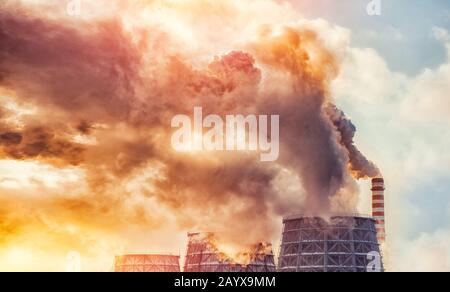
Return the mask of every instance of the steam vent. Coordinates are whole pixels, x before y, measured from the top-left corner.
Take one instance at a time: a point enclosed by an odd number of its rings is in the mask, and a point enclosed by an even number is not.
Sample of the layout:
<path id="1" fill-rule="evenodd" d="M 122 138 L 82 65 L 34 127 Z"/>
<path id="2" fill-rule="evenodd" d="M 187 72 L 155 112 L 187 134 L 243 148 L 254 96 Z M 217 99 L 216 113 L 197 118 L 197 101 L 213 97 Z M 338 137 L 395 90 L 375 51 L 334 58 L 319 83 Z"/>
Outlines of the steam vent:
<path id="1" fill-rule="evenodd" d="M 184 272 L 276 272 L 276 267 L 272 250 L 270 245 L 261 244 L 255 246 L 254 251 L 237 256 L 238 260 L 234 260 L 221 253 L 217 247 L 213 233 L 190 233 L 188 246 L 184 269 Z"/>
<path id="2" fill-rule="evenodd" d="M 180 272 L 179 256 L 165 255 L 124 255 L 120 256 L 116 256 L 114 266 L 114 271 L 117 272 Z"/>
<path id="3" fill-rule="evenodd" d="M 381 256 L 374 219 L 361 216 L 335 216 L 326 221 L 322 218 L 314 217 L 295 216 L 284 219 L 284 226 L 279 261 L 279 272 L 366 272 L 370 263 L 372 262 L 374 253 L 378 256 L 379 264 L 378 271 L 384 271 Z"/>

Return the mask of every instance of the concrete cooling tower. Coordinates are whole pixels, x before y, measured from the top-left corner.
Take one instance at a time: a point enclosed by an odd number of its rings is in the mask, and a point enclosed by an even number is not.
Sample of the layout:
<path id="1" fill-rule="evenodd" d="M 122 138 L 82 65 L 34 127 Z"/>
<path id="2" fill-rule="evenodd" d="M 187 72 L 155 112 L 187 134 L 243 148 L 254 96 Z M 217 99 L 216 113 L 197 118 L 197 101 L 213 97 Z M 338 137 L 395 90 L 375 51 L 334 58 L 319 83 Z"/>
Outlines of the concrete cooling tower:
<path id="1" fill-rule="evenodd" d="M 384 271 L 377 234 L 376 221 L 372 218 L 361 216 L 336 216 L 326 220 L 318 217 L 298 216 L 284 218 L 284 227 L 280 252 L 278 271 L 283 272 L 358 272 L 375 271 L 380 272 Z"/>
<path id="2" fill-rule="evenodd" d="M 180 272 L 179 256 L 165 255 L 153 255 L 144 254 L 140 255 L 128 255 L 116 256 L 114 264 L 114 271 L 117 272 Z"/>
<path id="3" fill-rule="evenodd" d="M 189 239 L 187 253 L 185 261 L 184 272 L 276 272 L 276 267 L 272 250 L 270 245 L 261 244 L 255 246 L 254 251 L 247 253 L 241 254 L 239 258 L 246 258 L 245 263 L 239 262 L 230 258 L 217 249 L 214 233 L 188 233 Z"/>

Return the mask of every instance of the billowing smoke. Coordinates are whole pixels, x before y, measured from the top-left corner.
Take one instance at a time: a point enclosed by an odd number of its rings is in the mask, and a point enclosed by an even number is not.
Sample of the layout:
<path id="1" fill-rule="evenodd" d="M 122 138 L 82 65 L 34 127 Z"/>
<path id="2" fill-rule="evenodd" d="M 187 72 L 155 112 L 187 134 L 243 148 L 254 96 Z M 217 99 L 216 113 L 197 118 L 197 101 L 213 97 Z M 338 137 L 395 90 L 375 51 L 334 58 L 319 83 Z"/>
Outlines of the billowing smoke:
<path id="1" fill-rule="evenodd" d="M 277 216 L 298 212 L 328 214 L 332 212 L 356 211 L 355 199 L 358 193 L 354 178 L 372 177 L 378 174 L 376 167 L 364 157 L 354 144 L 355 127 L 333 103 L 328 86 L 339 70 L 339 60 L 324 44 L 318 33 L 299 24 L 261 25 L 251 36 L 236 36 L 237 47 L 209 55 L 199 48 L 197 56 L 184 51 L 177 36 L 163 23 L 138 26 L 110 17 L 78 20 L 39 15 L 31 9 L 6 5 L 0 8 L 0 89 L 11 91 L 16 102 L 31 105 L 37 109 L 35 115 L 23 117 L 21 126 L 7 123 L 0 127 L 0 154 L 2 158 L 43 161 L 60 166 L 65 164 L 83 169 L 87 173 L 88 194 L 53 200 L 46 207 L 56 205 L 76 217 L 101 215 L 103 220 L 92 220 L 94 224 L 150 224 L 157 224 L 159 215 L 148 209 L 145 202 L 151 202 L 175 217 L 181 229 L 218 231 L 247 244 L 271 240 L 279 224 Z M 193 106 L 202 106 L 205 114 L 280 114 L 280 159 L 275 163 L 260 163 L 258 155 L 243 153 L 177 153 L 170 148 L 171 118 L 177 114 L 192 114 Z M 284 191 L 289 186 L 276 186 L 276 179 L 286 171 L 300 181 L 304 193 L 298 193 L 298 199 L 287 198 Z M 134 192 L 142 194 L 141 205 L 123 207 Z M 131 5 L 122 11 L 138 14 Z M 131 191 L 129 186 L 133 180 L 140 182 Z M 156 1 L 153 5 L 164 5 Z"/>
<path id="2" fill-rule="evenodd" d="M 356 133 L 356 126 L 345 116 L 344 112 L 340 110 L 331 103 L 326 109 L 326 111 L 337 130 L 339 134 L 340 143 L 345 147 L 348 152 L 349 159 L 350 165 L 350 171 L 352 171 L 353 176 L 357 178 L 372 178 L 380 175 L 380 170 L 359 151 L 354 143 L 354 137 Z"/>
<path id="3" fill-rule="evenodd" d="M 3 132 L 0 136 L 0 144 L 5 155 L 15 159 L 33 159 L 38 158 L 44 160 L 48 159 L 55 163 L 59 161 L 64 165 L 68 164 L 75 165 L 81 164 L 83 152 L 83 146 L 56 136 L 52 129 L 47 126 L 35 126 L 33 127 L 24 129 L 22 133 L 16 132 Z"/>

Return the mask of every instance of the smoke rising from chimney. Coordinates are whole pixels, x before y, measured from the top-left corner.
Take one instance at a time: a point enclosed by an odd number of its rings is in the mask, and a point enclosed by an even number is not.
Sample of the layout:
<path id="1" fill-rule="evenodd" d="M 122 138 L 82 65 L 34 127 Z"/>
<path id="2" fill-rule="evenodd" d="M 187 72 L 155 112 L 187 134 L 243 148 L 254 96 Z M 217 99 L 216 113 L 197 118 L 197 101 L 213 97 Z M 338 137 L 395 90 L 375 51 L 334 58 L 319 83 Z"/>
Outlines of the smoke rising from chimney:
<path id="1" fill-rule="evenodd" d="M 216 55 L 200 55 L 204 59 L 213 59 L 207 65 L 185 52 L 178 42 L 178 37 L 163 25 L 127 26 L 118 18 L 94 19 L 74 25 L 73 20 L 56 20 L 23 8 L 12 8 L 7 5 L 0 8 L 0 88 L 14 91 L 16 100 L 29 103 L 39 109 L 40 127 L 36 128 L 36 117 L 25 119 L 26 126 L 21 128 L 0 122 L 0 154 L 2 158 L 34 159 L 52 163 L 76 165 L 88 173 L 89 195 L 60 199 L 53 203 L 64 210 L 70 209 L 81 216 L 105 211 L 116 224 L 152 224 L 157 221 L 146 208 L 128 210 L 118 219 L 113 215 L 124 211 L 122 203 L 131 193 L 123 186 L 143 173 L 156 173 L 140 184 L 139 191 L 144 194 L 144 200 L 155 202 L 175 216 L 181 228 L 196 230 L 213 230 L 248 245 L 269 240 L 276 235 L 278 220 L 273 218 L 293 212 L 330 213 L 336 207 L 356 211 L 356 205 L 348 197 L 358 197 L 354 179 L 377 176 L 380 171 L 354 146 L 355 127 L 333 103 L 328 85 L 339 71 L 339 60 L 324 44 L 317 32 L 297 24 L 262 26 L 252 35 L 235 36 L 243 45 Z M 280 159 L 274 164 L 261 163 L 258 155 L 245 153 L 181 154 L 170 150 L 171 118 L 178 114 L 190 115 L 194 107 L 202 104 L 205 114 L 280 115 Z M 283 189 L 276 188 L 273 183 L 283 169 L 288 169 L 303 185 L 305 200 L 286 201 Z M 76 135 L 91 137 L 95 143 L 85 144 L 73 142 Z M 138 11 L 131 5 L 125 11 L 134 15 Z"/>

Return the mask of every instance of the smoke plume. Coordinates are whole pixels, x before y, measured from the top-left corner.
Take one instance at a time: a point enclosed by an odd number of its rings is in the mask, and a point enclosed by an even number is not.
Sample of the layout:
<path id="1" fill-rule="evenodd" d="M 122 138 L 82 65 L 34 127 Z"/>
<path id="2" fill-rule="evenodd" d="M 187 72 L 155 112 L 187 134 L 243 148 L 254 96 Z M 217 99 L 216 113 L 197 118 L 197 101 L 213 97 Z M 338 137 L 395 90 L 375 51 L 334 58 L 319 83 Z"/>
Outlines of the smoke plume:
<path id="1" fill-rule="evenodd" d="M 40 212 L 56 207 L 68 214 L 66 220 L 79 222 L 88 216 L 99 229 L 109 225 L 119 229 L 130 225 L 156 226 L 166 218 L 174 218 L 181 229 L 217 231 L 246 245 L 272 240 L 279 226 L 278 217 L 295 212 L 326 214 L 344 211 L 356 211 L 355 200 L 347 200 L 358 196 L 355 179 L 375 176 L 379 171 L 354 145 L 355 127 L 334 104 L 328 86 L 339 71 L 339 60 L 325 45 L 317 32 L 298 23 L 261 25 L 249 35 L 223 35 L 236 40 L 226 43 L 235 47 L 207 53 L 205 48 L 194 48 L 209 45 L 192 41 L 190 49 L 184 49 L 182 34 L 175 34 L 169 21 L 142 18 L 141 26 L 129 19 L 142 17 L 141 10 L 151 15 L 159 4 L 164 12 L 181 13 L 178 6 L 168 7 L 157 1 L 153 3 L 110 1 L 121 6 L 123 17 L 101 16 L 84 19 L 60 18 L 54 16 L 54 11 L 44 14 L 26 6 L 9 4 L 0 7 L 0 89 L 15 93 L 11 97 L 18 103 L 29 105 L 36 109 L 34 114 L 21 116 L 21 124 L 0 123 L 0 153 L 2 158 L 49 163 L 58 167 L 77 167 L 86 173 L 86 190 L 69 197 L 48 198 Z M 205 114 L 280 114 L 280 160 L 272 164 L 260 162 L 257 155 L 245 153 L 177 153 L 170 148 L 171 118 L 178 114 L 192 115 L 193 106 L 202 106 Z M 276 187 L 276 180 L 286 170 L 301 183 L 304 193 L 298 193 L 298 201 L 286 198 L 285 191 L 289 186 Z M 244 3 L 234 6 L 221 3 L 234 14 L 246 9 Z M 266 1 L 268 6 L 279 7 L 273 1 Z"/>

